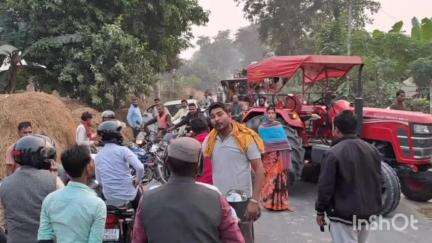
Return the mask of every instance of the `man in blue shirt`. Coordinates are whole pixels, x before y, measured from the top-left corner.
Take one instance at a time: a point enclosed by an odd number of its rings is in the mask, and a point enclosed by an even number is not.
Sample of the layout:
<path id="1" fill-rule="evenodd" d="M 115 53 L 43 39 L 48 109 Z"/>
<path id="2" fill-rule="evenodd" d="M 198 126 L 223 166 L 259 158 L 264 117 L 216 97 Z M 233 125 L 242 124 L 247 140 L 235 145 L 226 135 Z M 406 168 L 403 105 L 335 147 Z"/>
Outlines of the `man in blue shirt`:
<path id="1" fill-rule="evenodd" d="M 129 125 L 133 130 L 134 137 L 137 138 L 135 137 L 139 134 L 141 125 L 142 123 L 142 117 L 140 109 L 138 105 L 138 99 L 135 97 L 132 98 L 132 103 L 128 111 L 127 117 L 127 121 Z"/>
<path id="2" fill-rule="evenodd" d="M 86 146 L 80 146 L 76 145 L 62 153 L 61 159 L 64 168 L 71 180 L 65 188 L 54 192 L 48 195 L 43 202 L 42 206 L 38 236 L 38 242 L 77 243 L 90 243 L 102 242 L 104 232 L 106 217 L 106 204 L 98 197 L 95 192 L 87 186 L 94 174 L 94 164 L 90 156 L 90 152 Z"/>
<path id="3" fill-rule="evenodd" d="M 102 122 L 98 128 L 98 135 L 100 136 L 104 146 L 98 153 L 95 158 L 96 172 L 96 178 L 102 187 L 103 194 L 106 199 L 106 204 L 109 205 L 119 207 L 129 203 L 130 202 L 135 209 L 139 203 L 140 194 L 137 189 L 144 175 L 144 167 L 142 163 L 134 153 L 129 148 L 122 146 L 123 138 L 121 132 L 122 126 L 120 122 L 116 120 Z M 135 170 L 136 174 L 134 179 L 131 173 L 131 167 Z"/>

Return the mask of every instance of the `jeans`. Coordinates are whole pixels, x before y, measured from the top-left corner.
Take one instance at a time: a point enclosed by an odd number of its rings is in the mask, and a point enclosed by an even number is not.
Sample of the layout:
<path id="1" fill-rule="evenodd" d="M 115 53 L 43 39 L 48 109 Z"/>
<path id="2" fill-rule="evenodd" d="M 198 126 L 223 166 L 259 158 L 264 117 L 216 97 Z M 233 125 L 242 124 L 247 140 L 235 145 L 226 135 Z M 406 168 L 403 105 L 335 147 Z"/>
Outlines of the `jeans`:
<path id="1" fill-rule="evenodd" d="M 133 132 L 134 139 L 136 139 L 136 138 L 140 132 L 140 128 L 132 128 Z"/>

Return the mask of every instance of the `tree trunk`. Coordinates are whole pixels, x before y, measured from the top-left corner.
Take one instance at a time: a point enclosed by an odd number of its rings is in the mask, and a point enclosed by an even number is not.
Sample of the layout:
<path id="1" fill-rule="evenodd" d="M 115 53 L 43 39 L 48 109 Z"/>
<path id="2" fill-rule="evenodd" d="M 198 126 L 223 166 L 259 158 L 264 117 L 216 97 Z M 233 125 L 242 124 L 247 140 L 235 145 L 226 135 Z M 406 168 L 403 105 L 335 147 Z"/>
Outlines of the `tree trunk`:
<path id="1" fill-rule="evenodd" d="M 429 100 L 430 104 L 429 103 L 430 107 L 429 113 L 432 114 L 432 80 L 430 80 L 429 85 L 429 98 L 430 102 Z"/>
<path id="2" fill-rule="evenodd" d="M 350 0 L 348 4 L 348 26 L 347 43 L 347 55 L 350 56 L 351 54 L 351 48 L 352 30 L 352 0 Z"/>
<path id="3" fill-rule="evenodd" d="M 19 64 L 21 60 L 18 52 L 13 52 L 10 57 L 9 77 L 8 85 L 7 86 L 5 91 L 7 92 L 5 93 L 14 93 L 15 91 L 16 85 L 17 79 L 16 81 L 18 69 L 18 64 Z"/>

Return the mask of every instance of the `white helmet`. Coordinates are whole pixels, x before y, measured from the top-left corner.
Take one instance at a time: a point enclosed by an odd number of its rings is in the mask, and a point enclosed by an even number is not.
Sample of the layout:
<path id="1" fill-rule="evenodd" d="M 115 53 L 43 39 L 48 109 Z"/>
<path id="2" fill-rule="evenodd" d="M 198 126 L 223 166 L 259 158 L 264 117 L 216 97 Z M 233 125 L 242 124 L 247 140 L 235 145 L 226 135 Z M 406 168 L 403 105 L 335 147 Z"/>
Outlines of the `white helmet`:
<path id="1" fill-rule="evenodd" d="M 106 110 L 102 112 L 101 117 L 102 115 L 102 120 L 105 121 L 111 120 L 115 119 L 115 113 L 113 111 L 109 110 Z"/>

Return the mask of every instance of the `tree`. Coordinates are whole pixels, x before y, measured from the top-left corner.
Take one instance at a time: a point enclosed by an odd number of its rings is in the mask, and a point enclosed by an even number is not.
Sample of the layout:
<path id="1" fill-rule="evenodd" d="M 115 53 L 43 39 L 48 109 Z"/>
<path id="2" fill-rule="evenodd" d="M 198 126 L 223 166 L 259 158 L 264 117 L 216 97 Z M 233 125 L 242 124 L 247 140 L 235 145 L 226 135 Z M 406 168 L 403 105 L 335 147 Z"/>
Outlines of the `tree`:
<path id="1" fill-rule="evenodd" d="M 268 50 L 260 41 L 256 26 L 249 26 L 240 29 L 235 35 L 235 40 L 232 39 L 229 31 L 221 31 L 214 37 L 201 36 L 196 43 L 200 48 L 193 56 L 191 60 L 183 61 L 181 66 L 176 70 L 175 75 L 168 74 L 163 76 L 162 81 L 163 87 L 168 87 L 168 91 L 161 91 L 174 99 L 172 90 L 176 90 L 175 94 L 180 95 L 180 90 L 186 86 L 194 88 L 211 89 L 219 85 L 221 80 L 232 77 L 252 62 L 261 60 Z"/>
<path id="2" fill-rule="evenodd" d="M 424 58 L 420 58 L 414 61 L 410 64 L 410 73 L 414 79 L 414 80 L 418 87 L 423 88 L 428 88 L 430 84 L 432 81 L 432 54 L 430 57 Z"/>
<path id="3" fill-rule="evenodd" d="M 241 59 L 240 66 L 244 68 L 252 62 L 261 60 L 270 50 L 263 44 L 259 38 L 258 27 L 257 25 L 251 25 L 246 27 L 239 29 L 235 35 L 235 39 L 234 44 L 236 48 L 242 55 Z"/>
<path id="4" fill-rule="evenodd" d="M 106 105 L 113 107 L 119 107 L 124 99 L 128 94 L 136 94 L 144 90 L 148 89 L 153 80 L 154 73 L 149 62 L 151 55 L 145 45 L 141 43 L 137 38 L 127 34 L 118 25 L 105 25 L 100 32 L 88 36 L 86 42 L 91 44 L 78 51 L 70 60 L 62 70 L 59 76 L 59 83 L 62 84 L 61 91 L 68 89 L 67 93 L 74 97 L 78 97 L 98 107 L 102 108 Z M 79 72 L 86 67 L 90 68 L 84 73 Z"/>
<path id="5" fill-rule="evenodd" d="M 432 18 L 430 19 L 426 18 L 422 19 L 422 20 L 421 24 L 415 16 L 412 20 L 412 25 L 411 36 L 414 40 L 423 44 L 430 43 L 432 42 Z"/>
<path id="6" fill-rule="evenodd" d="M 199 51 L 194 54 L 191 60 L 190 66 L 192 70 L 191 74 L 201 78 L 203 82 L 202 81 L 203 88 L 210 88 L 218 85 L 220 80 L 231 77 L 235 73 L 239 71 L 241 67 L 240 64 L 241 54 L 236 48 L 234 42 L 230 37 L 230 33 L 229 29 L 224 31 L 220 31 L 212 40 L 208 37 L 202 37 L 196 42 L 200 47 Z"/>
<path id="7" fill-rule="evenodd" d="M 7 41 L 21 49 L 36 42 L 29 54 L 32 60 L 47 66 L 47 74 L 38 76 L 37 80 L 43 88 L 48 90 L 57 89 L 62 94 L 78 98 L 100 108 L 116 108 L 126 99 L 128 94 L 145 92 L 155 80 L 154 75 L 158 72 L 169 70 L 178 64 L 177 54 L 189 45 L 189 41 L 192 36 L 190 26 L 194 24 L 202 24 L 208 21 L 208 14 L 198 4 L 196 0 L 126 0 L 118 1 L 110 0 L 100 1 L 92 0 L 88 1 L 74 0 L 63 1 L 51 0 L 25 0 L 19 1 L 5 0 L 0 3 L 0 9 L 7 9 L 7 14 L 2 16 L 0 23 L 1 36 Z M 73 43 L 45 42 L 38 42 L 43 39 L 60 36 L 65 34 L 80 35 L 82 40 Z"/>
<path id="8" fill-rule="evenodd" d="M 262 0 L 235 0 L 239 3 L 244 3 L 243 11 L 248 19 L 259 25 L 259 31 L 261 40 L 269 44 L 269 46 L 275 50 L 277 55 L 290 55 L 306 51 L 310 51 L 304 43 L 309 43 L 309 39 L 313 33 L 320 30 L 323 23 L 328 23 L 334 21 L 338 21 L 347 15 L 347 7 L 350 3 L 353 7 L 352 22 L 355 27 L 363 27 L 368 20 L 367 11 L 374 13 L 381 7 L 377 1 L 369 0 L 270 0 L 266 1 Z"/>
<path id="9" fill-rule="evenodd" d="M 323 25 L 322 31 L 317 33 L 316 46 L 316 53 L 327 55 L 342 55 L 346 53 L 346 46 L 345 42 L 347 33 L 343 27 L 341 21 L 335 21 L 333 22 L 327 23 Z"/>

